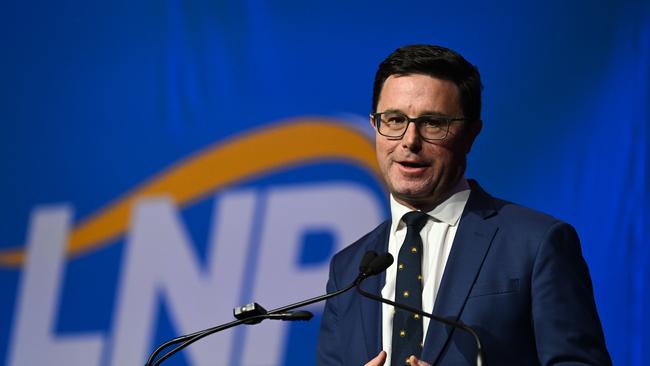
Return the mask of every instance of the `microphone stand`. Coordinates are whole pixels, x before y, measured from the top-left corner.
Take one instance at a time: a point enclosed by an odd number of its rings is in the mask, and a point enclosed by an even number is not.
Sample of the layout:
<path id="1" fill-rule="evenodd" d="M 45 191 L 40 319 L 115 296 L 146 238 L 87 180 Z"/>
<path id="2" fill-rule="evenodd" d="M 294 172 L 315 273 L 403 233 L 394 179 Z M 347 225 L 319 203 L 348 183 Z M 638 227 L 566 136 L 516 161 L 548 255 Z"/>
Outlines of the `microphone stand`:
<path id="1" fill-rule="evenodd" d="M 453 327 L 462 329 L 472 335 L 476 343 L 477 352 L 476 361 L 476 366 L 481 366 L 484 364 L 483 359 L 483 348 L 479 336 L 472 328 L 461 322 L 447 319 L 433 314 L 427 313 L 423 311 L 404 304 L 397 303 L 379 296 L 364 291 L 361 287 L 359 282 L 356 286 L 359 293 L 365 297 L 411 312 L 437 321 Z"/>
<path id="2" fill-rule="evenodd" d="M 358 287 L 364 280 L 370 276 L 375 275 L 386 269 L 393 261 L 392 256 L 387 253 L 380 255 L 373 251 L 367 251 L 362 259 L 360 266 L 360 272 L 356 279 L 349 286 L 331 293 L 329 293 L 282 307 L 274 309 L 263 314 L 251 316 L 240 319 L 211 328 L 175 338 L 164 343 L 157 347 L 155 351 L 151 354 L 145 366 L 157 366 L 166 359 L 195 342 L 207 336 L 244 323 L 252 324 L 265 319 L 304 320 L 309 320 L 312 316 L 300 318 L 296 315 L 300 312 L 290 313 L 291 310 L 325 300 L 348 291 L 356 286 Z M 158 359 L 154 358 L 166 348 L 177 343 L 181 343 Z M 294 314 L 293 319 L 290 314 Z"/>
<path id="3" fill-rule="evenodd" d="M 207 336 L 241 324 L 257 320 L 273 319 L 275 315 L 287 312 L 291 310 L 325 300 L 348 291 L 356 286 L 369 276 L 362 272 L 353 283 L 346 287 L 337 291 L 285 306 L 274 309 L 265 314 L 259 315 L 237 320 L 224 324 L 186 335 L 181 336 L 168 341 L 160 345 L 150 356 L 145 366 L 157 366 L 169 357 L 193 343 Z M 164 349 L 169 346 L 177 343 L 181 343 L 158 359 L 154 361 L 155 357 Z M 292 319 L 283 319 L 287 321 Z"/>
<path id="4" fill-rule="evenodd" d="M 160 345 L 152 354 L 149 358 L 145 366 L 157 366 L 165 360 L 193 343 L 207 336 L 224 330 L 244 323 L 260 321 L 267 319 L 290 320 L 310 320 L 313 315 L 309 312 L 302 312 L 292 313 L 282 312 L 280 313 L 270 313 L 252 316 L 247 318 L 237 320 L 210 328 L 190 334 L 181 336 L 168 341 Z M 154 361 L 154 359 L 164 348 L 177 343 L 181 343 L 158 359 Z"/>

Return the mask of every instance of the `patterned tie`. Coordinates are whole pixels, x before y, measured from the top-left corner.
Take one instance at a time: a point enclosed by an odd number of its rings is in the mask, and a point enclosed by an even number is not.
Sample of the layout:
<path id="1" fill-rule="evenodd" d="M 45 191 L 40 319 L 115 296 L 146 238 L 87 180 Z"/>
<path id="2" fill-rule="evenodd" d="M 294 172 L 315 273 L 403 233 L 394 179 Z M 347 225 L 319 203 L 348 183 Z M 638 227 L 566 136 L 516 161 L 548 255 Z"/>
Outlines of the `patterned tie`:
<path id="1" fill-rule="evenodd" d="M 402 219 L 407 226 L 407 234 L 398 254 L 398 267 L 395 292 L 395 301 L 422 310 L 422 290 L 423 286 L 422 279 L 422 241 L 419 233 L 426 223 L 429 216 L 421 212 L 413 211 L 404 215 Z M 407 364 L 408 359 L 412 354 L 420 358 L 423 336 L 423 324 L 420 316 L 401 309 L 395 308 L 393 323 L 391 363 L 392 366 L 401 366 Z"/>

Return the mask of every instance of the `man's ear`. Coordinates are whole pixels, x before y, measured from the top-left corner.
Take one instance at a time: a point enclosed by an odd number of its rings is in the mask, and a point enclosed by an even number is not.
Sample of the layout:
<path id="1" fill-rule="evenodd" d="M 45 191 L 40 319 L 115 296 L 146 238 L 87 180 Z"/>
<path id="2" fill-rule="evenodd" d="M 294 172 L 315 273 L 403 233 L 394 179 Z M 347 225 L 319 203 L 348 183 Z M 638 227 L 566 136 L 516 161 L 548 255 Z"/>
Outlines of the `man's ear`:
<path id="1" fill-rule="evenodd" d="M 375 119 L 374 119 L 372 114 L 370 114 L 369 117 L 369 121 L 372 127 L 375 128 Z"/>
<path id="2" fill-rule="evenodd" d="M 476 138 L 480 133 L 482 129 L 483 123 L 481 118 L 470 123 L 467 127 L 466 136 L 466 140 L 465 153 L 468 155 Z"/>

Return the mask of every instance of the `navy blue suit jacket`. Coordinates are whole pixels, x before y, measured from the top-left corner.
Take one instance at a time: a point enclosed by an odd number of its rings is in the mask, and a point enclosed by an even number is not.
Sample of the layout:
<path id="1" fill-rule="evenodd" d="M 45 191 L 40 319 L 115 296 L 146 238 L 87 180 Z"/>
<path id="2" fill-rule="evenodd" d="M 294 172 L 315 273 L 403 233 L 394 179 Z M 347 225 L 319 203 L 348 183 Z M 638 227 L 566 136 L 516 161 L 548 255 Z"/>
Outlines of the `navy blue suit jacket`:
<path id="1" fill-rule="evenodd" d="M 492 197 L 481 189 L 475 182 L 471 182 L 472 190 L 459 224 L 433 309 L 435 314 L 464 322 L 476 330 L 483 344 L 486 365 L 611 365 L 595 304 L 589 272 L 581 253 L 578 236 L 571 226 L 554 218 Z M 317 364 L 362 366 L 382 350 L 381 330 L 382 326 L 381 304 L 351 291 L 327 301 L 323 316 L 317 350 Z M 431 320 L 421 358 L 432 365 L 474 365 L 476 352 L 474 339 L 465 332 Z M 357 277 L 360 260 L 366 251 L 387 252 L 390 221 L 386 221 L 359 240 L 335 255 L 331 262 L 327 291 L 332 292 L 349 284 Z M 366 279 L 362 288 L 379 295 L 386 277 L 380 275 Z"/>

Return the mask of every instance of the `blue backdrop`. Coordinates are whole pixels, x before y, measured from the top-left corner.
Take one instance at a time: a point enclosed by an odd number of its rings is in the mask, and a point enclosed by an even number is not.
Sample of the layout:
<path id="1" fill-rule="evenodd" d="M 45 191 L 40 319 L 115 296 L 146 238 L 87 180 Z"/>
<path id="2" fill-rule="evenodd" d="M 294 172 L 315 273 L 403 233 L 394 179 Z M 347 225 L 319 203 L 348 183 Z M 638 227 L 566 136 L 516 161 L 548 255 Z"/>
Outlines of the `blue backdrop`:
<path id="1" fill-rule="evenodd" d="M 368 119 L 372 82 L 377 64 L 394 49 L 404 44 L 435 43 L 455 49 L 480 68 L 484 84 L 484 128 L 470 156 L 467 176 L 478 180 L 490 193 L 552 214 L 577 226 L 594 283 L 595 294 L 609 349 L 616 365 L 649 365 L 650 325 L 649 173 L 650 107 L 650 4 L 646 1 L 515 1 L 401 2 L 262 1 L 207 1 L 93 2 L 73 0 L 35 3 L 10 0 L 0 4 L 0 121 L 0 200 L 0 362 L 7 364 L 115 365 L 140 364 L 156 343 L 172 336 L 229 320 L 231 307 L 256 299 L 268 308 L 323 292 L 329 256 L 387 216 L 386 196 L 375 172 Z M 214 336 L 169 360 L 169 364 L 289 365 L 312 364 L 319 318 L 307 324 L 251 326 Z M 317 209 L 306 217 L 295 213 L 309 207 Z M 331 207 L 343 199 L 347 207 Z"/>

